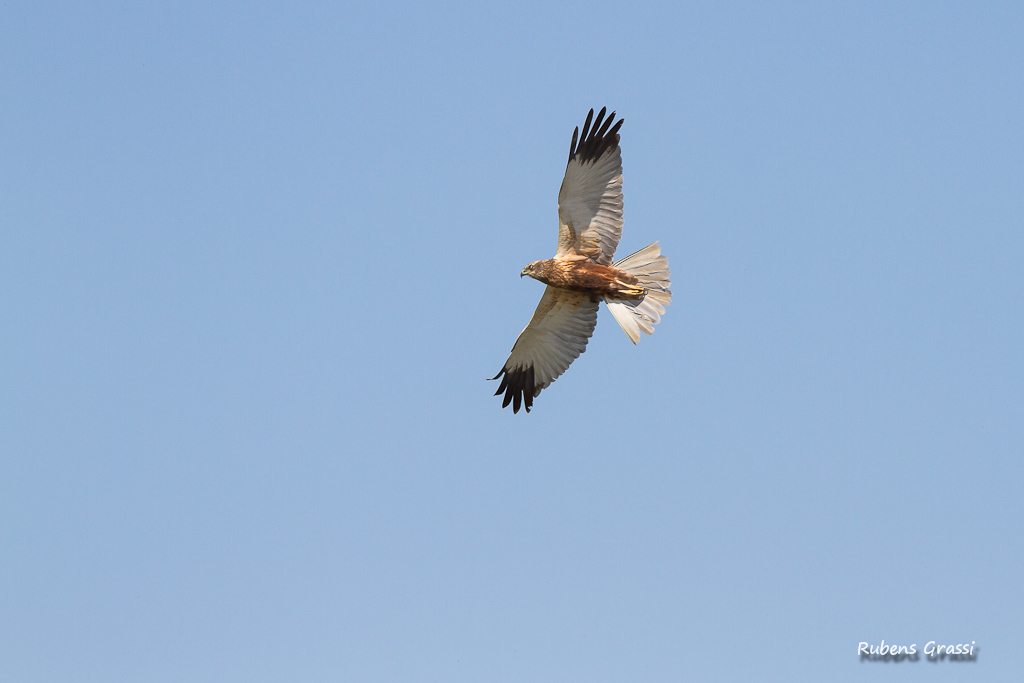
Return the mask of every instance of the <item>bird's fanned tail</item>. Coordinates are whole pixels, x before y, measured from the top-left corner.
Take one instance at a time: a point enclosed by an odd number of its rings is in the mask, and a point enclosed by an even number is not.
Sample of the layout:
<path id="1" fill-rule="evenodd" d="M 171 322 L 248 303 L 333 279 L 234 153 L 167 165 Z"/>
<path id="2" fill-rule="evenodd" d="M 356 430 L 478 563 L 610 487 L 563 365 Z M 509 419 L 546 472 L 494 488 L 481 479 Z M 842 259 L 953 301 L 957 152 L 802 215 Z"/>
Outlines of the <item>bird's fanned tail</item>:
<path id="1" fill-rule="evenodd" d="M 640 332 L 650 335 L 671 300 L 668 259 L 662 255 L 657 241 L 613 264 L 615 267 L 630 273 L 638 278 L 639 283 L 647 292 L 641 301 L 628 301 L 605 298 L 606 304 L 620 326 L 634 344 L 640 339 Z"/>

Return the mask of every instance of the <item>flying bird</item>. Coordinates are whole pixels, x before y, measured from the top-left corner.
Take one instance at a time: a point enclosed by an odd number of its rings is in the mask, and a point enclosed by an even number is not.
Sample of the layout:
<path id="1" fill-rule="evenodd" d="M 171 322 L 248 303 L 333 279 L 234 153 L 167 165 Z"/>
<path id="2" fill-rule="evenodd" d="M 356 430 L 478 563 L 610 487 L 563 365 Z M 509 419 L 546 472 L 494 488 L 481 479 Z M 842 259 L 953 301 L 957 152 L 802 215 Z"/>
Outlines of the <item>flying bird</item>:
<path id="1" fill-rule="evenodd" d="M 615 120 L 615 111 L 607 118 L 603 107 L 595 119 L 591 108 L 581 131 L 574 129 L 567 166 L 558 197 L 559 231 L 557 252 L 554 258 L 529 263 L 521 272 L 548 285 L 532 318 L 519 336 L 503 368 L 493 379 L 502 378 L 495 396 L 504 393 L 502 408 L 512 404 L 514 414 L 524 405 L 528 413 L 536 396 L 560 376 L 585 349 L 596 325 L 599 305 L 602 299 L 632 343 L 639 341 L 641 331 L 650 335 L 671 300 L 668 262 L 656 242 L 614 263 L 612 259 L 620 239 L 623 221 L 622 168 L 618 133 L 624 119 Z"/>

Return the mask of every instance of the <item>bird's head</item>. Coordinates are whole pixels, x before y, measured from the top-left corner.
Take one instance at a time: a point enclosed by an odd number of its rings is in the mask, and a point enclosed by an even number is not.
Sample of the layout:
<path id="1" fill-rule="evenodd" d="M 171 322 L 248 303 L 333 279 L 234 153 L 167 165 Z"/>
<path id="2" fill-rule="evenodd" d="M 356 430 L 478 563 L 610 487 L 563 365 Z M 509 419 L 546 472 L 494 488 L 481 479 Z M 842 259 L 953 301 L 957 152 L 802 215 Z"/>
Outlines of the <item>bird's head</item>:
<path id="1" fill-rule="evenodd" d="M 535 278 L 538 271 L 540 261 L 535 261 L 525 266 L 521 273 L 521 277 L 528 275 Z"/>

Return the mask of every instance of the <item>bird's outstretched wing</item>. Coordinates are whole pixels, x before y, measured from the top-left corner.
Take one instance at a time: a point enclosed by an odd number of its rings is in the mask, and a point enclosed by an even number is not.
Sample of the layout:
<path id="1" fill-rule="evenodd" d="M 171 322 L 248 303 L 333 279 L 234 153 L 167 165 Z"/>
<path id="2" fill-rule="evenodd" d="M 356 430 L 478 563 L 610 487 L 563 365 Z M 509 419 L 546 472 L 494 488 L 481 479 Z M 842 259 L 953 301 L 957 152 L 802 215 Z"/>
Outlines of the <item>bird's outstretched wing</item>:
<path id="1" fill-rule="evenodd" d="M 584 350 L 595 328 L 600 299 L 588 294 L 559 289 L 548 286 L 530 322 L 519 336 L 507 361 L 494 379 L 502 378 L 495 396 L 504 392 L 503 409 L 511 403 L 516 414 L 523 404 L 528 413 L 535 397 L 565 371 Z"/>
<path id="2" fill-rule="evenodd" d="M 556 258 L 576 255 L 585 257 L 601 265 L 610 265 L 621 235 L 623 219 L 622 170 L 618 131 L 624 119 L 614 122 L 615 111 L 606 119 L 603 107 L 591 127 L 594 111 L 590 110 L 580 136 L 578 128 L 574 130 L 567 167 L 558 198 L 559 224 L 559 237 Z"/>

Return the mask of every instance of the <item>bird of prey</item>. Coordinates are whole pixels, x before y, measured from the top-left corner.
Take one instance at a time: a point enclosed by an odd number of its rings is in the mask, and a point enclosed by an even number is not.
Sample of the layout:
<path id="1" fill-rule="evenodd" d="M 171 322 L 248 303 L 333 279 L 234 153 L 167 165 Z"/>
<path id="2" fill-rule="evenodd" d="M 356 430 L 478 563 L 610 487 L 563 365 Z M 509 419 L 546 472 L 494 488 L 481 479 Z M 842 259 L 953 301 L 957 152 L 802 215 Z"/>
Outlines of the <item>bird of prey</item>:
<path id="1" fill-rule="evenodd" d="M 574 130 L 566 169 L 558 197 L 559 231 L 556 257 L 530 263 L 520 272 L 548 285 L 532 318 L 519 336 L 503 368 L 493 379 L 502 378 L 495 395 L 504 394 L 502 408 L 512 404 L 514 414 L 524 405 L 528 413 L 536 396 L 559 377 L 584 350 L 596 324 L 599 305 L 602 299 L 633 344 L 639 340 L 641 331 L 650 335 L 671 300 L 668 262 L 656 242 L 615 263 L 611 261 L 620 239 L 623 221 L 622 171 L 618 132 L 624 119 L 615 120 L 615 111 L 606 119 L 604 107 L 594 119 L 594 109 L 589 110 L 581 135 L 578 127 Z"/>

